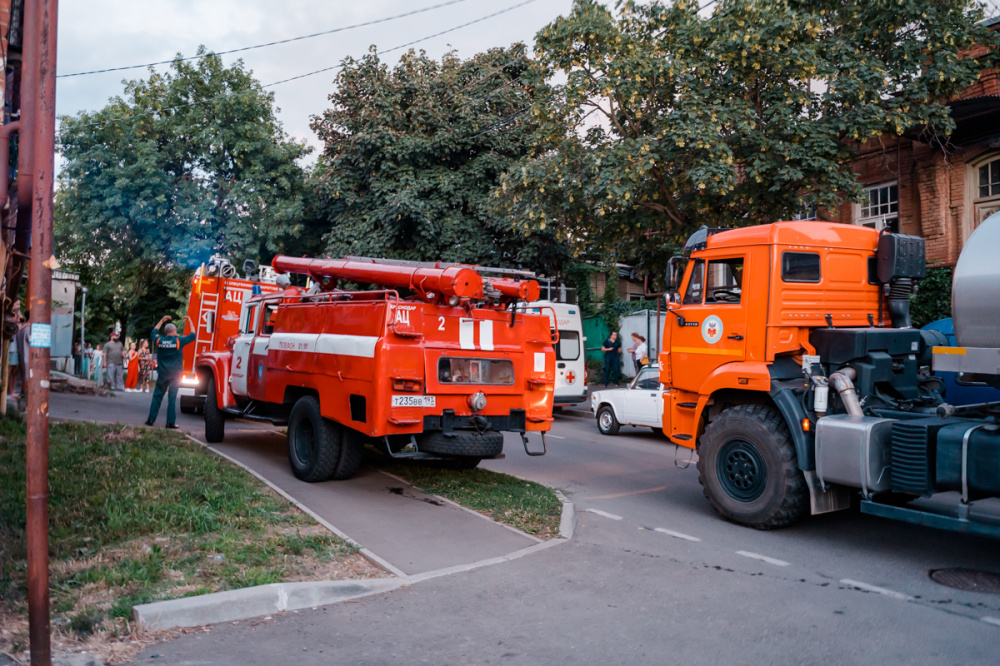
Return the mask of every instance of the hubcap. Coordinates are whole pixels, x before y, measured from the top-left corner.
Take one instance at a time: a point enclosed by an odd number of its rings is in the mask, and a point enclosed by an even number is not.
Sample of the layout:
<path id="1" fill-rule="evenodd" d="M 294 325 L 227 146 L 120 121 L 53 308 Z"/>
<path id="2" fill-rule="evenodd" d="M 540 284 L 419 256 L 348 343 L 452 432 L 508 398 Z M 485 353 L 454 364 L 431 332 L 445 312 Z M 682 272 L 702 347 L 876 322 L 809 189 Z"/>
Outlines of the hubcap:
<path id="1" fill-rule="evenodd" d="M 315 434 L 312 424 L 309 419 L 303 419 L 298 423 L 294 437 L 294 447 L 296 456 L 301 463 L 307 465 L 312 462 L 315 442 Z"/>
<path id="2" fill-rule="evenodd" d="M 717 460 L 717 475 L 724 490 L 729 496 L 738 501 L 749 502 L 756 500 L 762 495 L 766 484 L 767 468 L 760 453 L 755 446 L 743 440 L 732 440 L 722 447 Z"/>
<path id="3" fill-rule="evenodd" d="M 613 419 L 612 415 L 608 411 L 603 411 L 600 417 L 600 425 L 603 430 L 610 430 L 613 423 Z"/>

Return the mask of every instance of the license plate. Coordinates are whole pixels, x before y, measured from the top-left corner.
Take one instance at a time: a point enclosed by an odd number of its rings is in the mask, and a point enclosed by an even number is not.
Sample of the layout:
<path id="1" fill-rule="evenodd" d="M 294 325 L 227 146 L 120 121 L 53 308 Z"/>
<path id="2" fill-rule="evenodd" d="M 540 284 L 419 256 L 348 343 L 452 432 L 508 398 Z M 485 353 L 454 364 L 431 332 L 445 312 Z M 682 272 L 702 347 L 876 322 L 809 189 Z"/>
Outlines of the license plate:
<path id="1" fill-rule="evenodd" d="M 432 408 L 436 407 L 436 396 L 402 395 L 392 395 L 391 407 L 428 407 Z"/>

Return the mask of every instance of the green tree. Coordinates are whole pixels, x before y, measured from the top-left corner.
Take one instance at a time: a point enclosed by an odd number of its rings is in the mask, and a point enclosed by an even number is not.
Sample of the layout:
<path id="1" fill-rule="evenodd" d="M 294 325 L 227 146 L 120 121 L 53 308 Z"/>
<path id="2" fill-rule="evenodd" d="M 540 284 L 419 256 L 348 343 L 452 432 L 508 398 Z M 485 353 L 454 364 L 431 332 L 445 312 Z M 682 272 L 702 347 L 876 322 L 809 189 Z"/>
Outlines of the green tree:
<path id="1" fill-rule="evenodd" d="M 543 28 L 536 37 L 537 75 L 545 80 L 558 75 L 566 80 L 548 97 L 536 98 L 529 112 L 539 128 L 536 151 L 507 172 L 497 194 L 498 204 L 526 230 L 558 228 L 557 237 L 607 260 L 640 262 L 659 277 L 669 254 L 663 246 L 677 244 L 698 225 L 737 226 L 790 217 L 809 198 L 828 208 L 845 196 L 856 199 L 862 192 L 850 168 L 851 143 L 924 125 L 929 135 L 946 135 L 953 127 L 946 102 L 975 80 L 984 66 L 997 64 L 998 36 L 980 23 L 982 10 L 969 0 L 718 0 L 711 16 L 699 15 L 699 2 L 618 2 L 616 14 L 595 0 L 576 0 L 571 12 Z M 976 58 L 962 56 L 976 44 L 991 46 L 993 54 Z"/>
<path id="2" fill-rule="evenodd" d="M 191 271 L 218 252 L 240 265 L 243 258 L 268 259 L 303 231 L 303 200 L 305 173 L 295 161 L 308 152 L 304 146 L 288 139 L 276 118 L 272 93 L 266 92 L 240 61 L 227 69 L 218 56 L 210 55 L 192 62 L 176 60 L 168 73 L 150 72 L 149 79 L 126 81 L 124 93 L 99 111 L 60 118 L 59 148 L 65 161 L 59 177 L 56 212 L 57 253 L 69 269 L 80 272 L 84 283 L 91 288 L 87 304 L 100 326 L 119 320 L 142 335 L 158 318 L 143 305 L 156 304 L 175 314 L 184 301 Z"/>
<path id="3" fill-rule="evenodd" d="M 490 193 L 498 186 L 501 173 L 530 152 L 533 124 L 505 125 L 547 90 L 537 75 L 533 86 L 525 85 L 525 75 L 533 66 L 521 44 L 505 48 L 495 48 L 464 61 L 451 52 L 439 62 L 410 50 L 391 71 L 373 52 L 359 60 L 347 59 L 338 75 L 329 110 L 313 119 L 312 127 L 326 146 L 316 170 L 316 187 L 328 225 L 327 246 L 331 255 L 360 255 L 420 260 L 445 260 L 505 266 L 525 266 L 554 275 L 566 255 L 547 233 L 526 236 L 507 218 L 496 218 L 490 207 Z"/>

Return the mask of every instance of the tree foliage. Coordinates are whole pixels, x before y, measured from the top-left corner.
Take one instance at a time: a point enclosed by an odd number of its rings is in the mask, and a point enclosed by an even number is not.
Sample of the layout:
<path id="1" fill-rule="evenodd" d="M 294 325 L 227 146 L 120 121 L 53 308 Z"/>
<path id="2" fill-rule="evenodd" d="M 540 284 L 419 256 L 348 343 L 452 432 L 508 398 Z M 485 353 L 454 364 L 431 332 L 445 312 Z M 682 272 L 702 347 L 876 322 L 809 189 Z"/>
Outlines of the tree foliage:
<path id="1" fill-rule="evenodd" d="M 57 252 L 68 268 L 81 273 L 83 283 L 91 288 L 87 304 L 102 325 L 118 320 L 127 323 L 138 306 L 155 302 L 170 311 L 182 305 L 191 271 L 217 252 L 240 264 L 243 258 L 267 259 L 302 231 L 304 173 L 296 162 L 308 149 L 288 139 L 275 116 L 272 94 L 265 91 L 240 61 L 227 69 L 216 55 L 189 62 L 177 60 L 166 74 L 151 71 L 148 79 L 127 81 L 123 95 L 112 99 L 101 111 L 60 118 L 59 148 L 65 161 L 60 174 L 56 211 Z M 144 314 L 140 334 L 159 317 L 152 312 Z"/>
<path id="2" fill-rule="evenodd" d="M 465 60 L 450 52 L 439 62 L 410 50 L 392 70 L 373 52 L 358 60 L 348 59 L 338 75 L 329 110 L 313 119 L 312 126 L 326 147 L 316 170 L 316 186 L 329 229 L 326 240 L 331 255 L 362 255 L 421 260 L 444 260 L 507 266 L 521 265 L 553 273 L 564 256 L 549 233 L 525 237 L 508 218 L 494 216 L 488 201 L 502 174 L 515 162 L 529 154 L 534 123 L 521 124 L 511 129 L 504 124 L 547 91 L 545 84 L 535 76 L 535 86 L 525 85 L 525 74 L 533 67 L 521 43 L 507 48 L 495 48 Z"/>
<path id="3" fill-rule="evenodd" d="M 526 230 L 557 229 L 557 238 L 584 251 L 598 251 L 604 260 L 641 261 L 658 276 L 668 255 L 661 246 L 677 242 L 699 225 L 735 226 L 786 219 L 812 197 L 821 206 L 835 206 L 842 196 L 857 198 L 862 192 L 849 166 L 852 143 L 925 125 L 929 133 L 947 134 L 953 126 L 945 103 L 976 79 L 984 65 L 997 63 L 998 36 L 979 23 L 982 10 L 968 0 L 718 0 L 709 16 L 699 13 L 699 2 L 618 2 L 616 14 L 595 0 L 576 0 L 571 12 L 546 26 L 535 38 L 541 80 L 560 75 L 567 81 L 548 96 L 535 98 L 529 118 L 539 126 L 538 145 L 532 155 L 508 171 L 497 194 L 498 204 Z M 979 60 L 962 55 L 976 44 L 992 45 L 994 53 Z"/>

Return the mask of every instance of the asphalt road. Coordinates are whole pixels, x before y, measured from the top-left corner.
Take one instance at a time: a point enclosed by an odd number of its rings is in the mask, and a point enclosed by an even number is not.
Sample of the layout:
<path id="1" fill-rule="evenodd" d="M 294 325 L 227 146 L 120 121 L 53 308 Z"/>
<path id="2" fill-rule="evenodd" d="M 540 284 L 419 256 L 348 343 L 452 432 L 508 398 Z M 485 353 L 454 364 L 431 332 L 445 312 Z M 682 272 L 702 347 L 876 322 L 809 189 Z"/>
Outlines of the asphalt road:
<path id="1" fill-rule="evenodd" d="M 601 436 L 587 412 L 558 413 L 546 457 L 528 458 L 514 436 L 506 441 L 507 459 L 488 463 L 489 467 L 561 488 L 577 506 L 578 526 L 572 541 L 518 560 L 430 580 L 357 602 L 218 627 L 153 647 L 137 657 L 136 663 L 207 664 L 356 664 L 578 663 L 583 664 L 707 663 L 842 664 L 994 664 L 1000 661 L 1000 595 L 965 592 L 937 585 L 928 576 L 932 569 L 962 567 L 1000 572 L 1000 548 L 995 540 L 943 532 L 848 512 L 813 517 L 784 530 L 761 532 L 726 523 L 716 516 L 701 493 L 694 464 L 682 469 L 688 457 L 657 434 L 626 427 L 615 437 Z"/>

